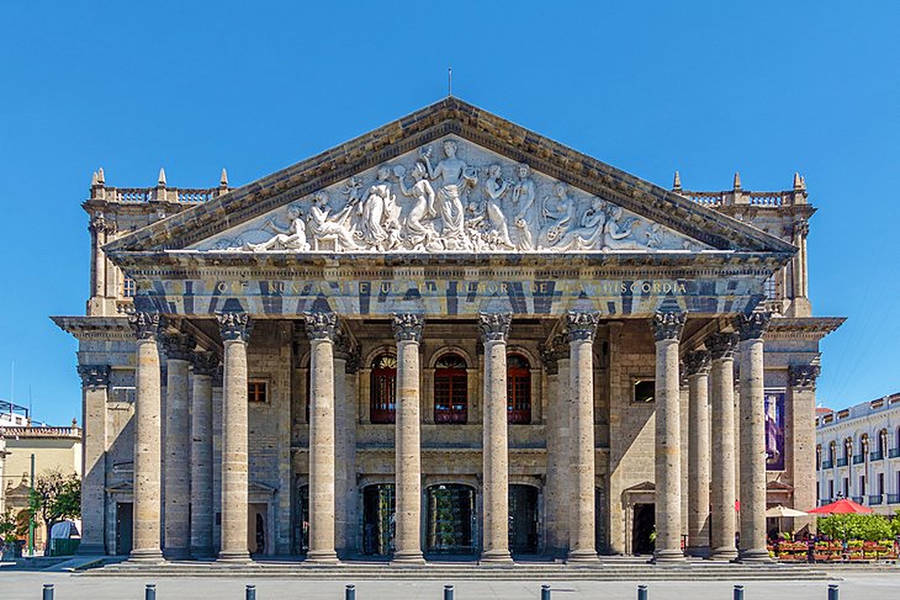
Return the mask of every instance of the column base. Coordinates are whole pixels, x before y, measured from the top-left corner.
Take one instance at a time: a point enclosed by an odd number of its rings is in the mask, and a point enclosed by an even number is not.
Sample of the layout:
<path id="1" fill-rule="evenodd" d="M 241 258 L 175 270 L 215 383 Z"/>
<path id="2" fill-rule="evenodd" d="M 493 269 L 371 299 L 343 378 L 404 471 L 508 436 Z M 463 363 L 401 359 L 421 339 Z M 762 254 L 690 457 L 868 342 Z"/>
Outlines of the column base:
<path id="1" fill-rule="evenodd" d="M 157 549 L 136 549 L 131 552 L 128 559 L 128 562 L 145 564 L 150 563 L 152 564 L 164 562 L 163 556 L 160 549 L 156 548 Z"/>
<path id="2" fill-rule="evenodd" d="M 249 551 L 223 551 L 225 550 L 219 552 L 217 559 L 217 561 L 225 563 L 245 563 L 250 562 L 250 558 Z"/>
<path id="3" fill-rule="evenodd" d="M 591 564 L 599 562 L 599 558 L 596 552 L 592 550 L 574 550 L 569 553 L 566 559 L 566 563 L 581 564 Z"/>
<path id="4" fill-rule="evenodd" d="M 713 549 L 710 554 L 710 559 L 716 561 L 723 561 L 730 562 L 736 560 L 738 555 L 737 550 L 733 547 L 722 547 Z"/>
<path id="5" fill-rule="evenodd" d="M 491 550 L 483 553 L 478 562 L 490 565 L 513 565 L 514 562 L 508 550 Z"/>
<path id="6" fill-rule="evenodd" d="M 764 563 L 773 562 L 766 548 L 751 548 L 751 549 L 740 550 L 737 560 L 743 563 Z"/>
<path id="7" fill-rule="evenodd" d="M 83 542 L 79 544 L 79 547 L 76 553 L 78 555 L 105 555 L 106 553 L 105 548 L 103 543 L 85 543 Z"/>
<path id="8" fill-rule="evenodd" d="M 423 555 L 420 551 L 396 551 L 391 560 L 391 564 L 406 565 L 426 565 Z"/>
<path id="9" fill-rule="evenodd" d="M 339 562 L 335 551 L 309 551 L 304 562 L 319 565 L 337 565 Z"/>
<path id="10" fill-rule="evenodd" d="M 653 562 L 658 564 L 661 563 L 671 563 L 684 562 L 686 559 L 684 554 L 681 550 L 669 549 L 662 549 L 654 553 Z"/>

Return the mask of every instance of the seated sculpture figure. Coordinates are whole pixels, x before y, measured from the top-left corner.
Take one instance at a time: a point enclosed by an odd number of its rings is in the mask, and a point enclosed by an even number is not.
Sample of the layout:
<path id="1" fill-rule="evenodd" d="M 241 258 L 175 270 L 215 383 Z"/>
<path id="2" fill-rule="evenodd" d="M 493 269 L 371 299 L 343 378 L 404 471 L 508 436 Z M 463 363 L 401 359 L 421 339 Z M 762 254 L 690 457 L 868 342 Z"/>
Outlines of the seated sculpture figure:
<path id="1" fill-rule="evenodd" d="M 330 208 L 328 204 L 329 200 L 327 192 L 321 191 L 315 194 L 310 209 L 310 216 L 307 226 L 312 242 L 312 250 L 319 251 L 322 243 L 330 241 L 334 243 L 334 250 L 339 251 L 344 249 L 351 250 L 358 250 L 359 246 L 355 242 L 350 229 L 346 224 L 354 204 L 349 203 L 333 217 L 329 217 Z"/>
<path id="2" fill-rule="evenodd" d="M 302 211 L 296 204 L 288 206 L 287 213 L 291 225 L 286 228 L 280 228 L 270 219 L 263 227 L 275 233 L 273 237 L 264 242 L 256 244 L 248 243 L 244 248 L 256 252 L 278 250 L 308 251 L 310 247 L 306 237 L 306 227 L 302 219 Z"/>
<path id="3" fill-rule="evenodd" d="M 404 196 L 415 198 L 415 203 L 409 211 L 405 223 L 405 233 L 406 241 L 411 250 L 418 251 L 439 251 L 443 248 L 438 235 L 431 223 L 424 223 L 426 219 L 430 220 L 437 216 L 434 205 L 435 193 L 431 184 L 428 180 L 427 169 L 423 161 L 417 161 L 412 171 L 412 176 L 415 182 L 411 187 L 407 188 L 405 184 L 402 169 L 398 167 L 395 171 L 401 192 Z"/>

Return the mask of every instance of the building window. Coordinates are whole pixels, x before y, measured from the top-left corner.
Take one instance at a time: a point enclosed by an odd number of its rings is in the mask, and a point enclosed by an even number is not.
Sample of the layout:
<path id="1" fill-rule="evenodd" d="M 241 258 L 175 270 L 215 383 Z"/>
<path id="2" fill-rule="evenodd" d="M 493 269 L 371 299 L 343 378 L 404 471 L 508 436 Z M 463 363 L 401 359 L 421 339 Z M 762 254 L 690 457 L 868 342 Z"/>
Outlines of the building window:
<path id="1" fill-rule="evenodd" d="M 259 402 L 263 403 L 267 401 L 267 386 L 265 381 L 257 380 L 250 380 L 248 383 L 248 402 Z"/>
<path id="2" fill-rule="evenodd" d="M 531 375 L 530 364 L 526 358 L 517 354 L 512 354 L 507 357 L 507 384 L 508 422 L 512 424 L 527 424 L 531 422 Z"/>
<path id="3" fill-rule="evenodd" d="M 866 479 L 865 475 L 861 475 L 859 478 L 859 495 L 861 496 L 865 496 L 866 494 Z"/>
<path id="4" fill-rule="evenodd" d="M 135 294 L 135 281 L 132 279 L 127 277 L 123 279 L 122 288 L 122 297 L 133 297 Z"/>
<path id="5" fill-rule="evenodd" d="M 764 281 L 764 292 L 767 300 L 777 300 L 776 287 L 776 283 L 775 276 L 774 274 Z"/>
<path id="6" fill-rule="evenodd" d="M 377 357 L 373 362 L 371 368 L 370 403 L 370 422 L 388 424 L 395 422 L 396 403 L 396 374 L 397 358 L 386 353 Z"/>
<path id="7" fill-rule="evenodd" d="M 828 484 L 828 499 L 830 500 L 834 498 L 834 481 L 829 479 Z"/>
<path id="8" fill-rule="evenodd" d="M 878 474 L 877 483 L 877 491 L 878 495 L 882 495 L 885 493 L 884 490 L 884 476 L 883 472 Z"/>
<path id="9" fill-rule="evenodd" d="M 843 480 L 843 496 L 844 498 L 848 498 L 850 497 L 849 488 L 849 477 L 844 477 Z"/>
<path id="10" fill-rule="evenodd" d="M 831 442 L 829 446 L 829 462 L 833 465 L 834 465 L 836 457 L 836 444 L 835 442 Z"/>
<path id="11" fill-rule="evenodd" d="M 455 354 L 445 354 L 437 362 L 434 374 L 434 423 L 450 423 L 463 424 L 467 422 L 468 401 L 467 396 L 467 374 L 465 361 L 459 356 Z"/>
<path id="12" fill-rule="evenodd" d="M 816 470 L 820 470 L 822 466 L 822 450 L 821 446 L 817 446 L 816 449 Z"/>
<path id="13" fill-rule="evenodd" d="M 655 388 L 655 380 L 649 379 L 651 380 L 639 380 L 634 383 L 633 394 L 633 401 L 636 403 L 649 403 L 654 402 Z"/>

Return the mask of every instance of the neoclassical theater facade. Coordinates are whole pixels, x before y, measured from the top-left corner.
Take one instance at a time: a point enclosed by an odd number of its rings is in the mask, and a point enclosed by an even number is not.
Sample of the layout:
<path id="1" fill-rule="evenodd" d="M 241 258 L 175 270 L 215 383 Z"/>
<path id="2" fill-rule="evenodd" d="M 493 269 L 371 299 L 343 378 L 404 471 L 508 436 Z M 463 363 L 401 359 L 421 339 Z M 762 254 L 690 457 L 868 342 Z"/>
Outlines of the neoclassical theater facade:
<path id="1" fill-rule="evenodd" d="M 843 319 L 812 317 L 807 291 L 806 236 L 813 209 L 800 175 L 785 192 L 744 191 L 737 175 L 731 190 L 711 192 L 663 189 L 450 96 L 431 106 L 255 182 L 231 189 L 224 171 L 218 188 L 186 189 L 169 186 L 162 170 L 155 188 L 116 188 L 95 172 L 87 201 L 92 244 L 91 289 L 86 316 L 53 317 L 58 325 L 77 338 L 84 411 L 83 551 L 129 555 L 136 560 L 207 558 L 238 561 L 281 554 L 321 563 L 377 557 L 413 564 L 448 554 L 499 564 L 530 555 L 591 562 L 600 554 L 653 554 L 658 561 L 678 561 L 691 554 L 721 559 L 767 559 L 765 507 L 776 503 L 807 510 L 815 505 L 815 392 L 820 340 Z"/>

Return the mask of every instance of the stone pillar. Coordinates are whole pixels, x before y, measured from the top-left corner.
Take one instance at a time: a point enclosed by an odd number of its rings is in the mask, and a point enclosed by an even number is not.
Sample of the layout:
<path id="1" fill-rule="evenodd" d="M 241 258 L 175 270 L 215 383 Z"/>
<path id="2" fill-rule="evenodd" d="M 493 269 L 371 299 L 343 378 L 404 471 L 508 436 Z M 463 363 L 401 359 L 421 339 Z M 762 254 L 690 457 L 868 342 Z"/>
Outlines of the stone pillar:
<path id="1" fill-rule="evenodd" d="M 193 367 L 191 409 L 191 438 L 190 453 L 191 473 L 190 496 L 191 500 L 190 523 L 190 552 L 196 559 L 214 556 L 213 531 L 214 518 L 213 503 L 212 384 L 212 380 L 218 368 L 219 362 L 218 356 L 211 352 L 199 351 L 192 354 Z"/>
<path id="2" fill-rule="evenodd" d="M 509 552 L 508 475 L 508 435 L 507 362 L 506 358 L 507 340 L 512 317 L 510 313 L 479 314 L 479 324 L 484 350 L 483 389 L 484 406 L 483 419 L 483 542 L 482 562 L 513 563 Z"/>
<path id="3" fill-rule="evenodd" d="M 134 420 L 135 424 L 135 443 L 133 463 L 133 549 L 130 556 L 131 560 L 154 562 L 162 559 L 160 538 L 161 484 L 161 417 L 160 364 L 157 343 L 157 332 L 159 324 L 159 314 L 150 312 L 136 312 L 130 316 L 129 320 L 137 338 L 136 363 L 136 395 Z"/>
<path id="4" fill-rule="evenodd" d="M 705 344 L 710 351 L 711 363 L 710 383 L 711 407 L 711 460 L 711 525 L 711 559 L 731 561 L 737 557 L 735 542 L 736 520 L 735 503 L 736 499 L 735 482 L 734 389 L 734 352 L 738 337 L 732 333 L 713 333 L 706 339 Z"/>
<path id="5" fill-rule="evenodd" d="M 815 384 L 821 368 L 817 365 L 791 365 L 789 369 L 789 396 L 787 400 L 788 431 L 792 432 L 786 442 L 791 451 L 787 457 L 794 487 L 793 498 L 793 507 L 802 511 L 816 504 L 816 495 L 815 448 L 816 444 L 815 421 Z M 815 532 L 816 520 L 814 516 L 794 518 L 793 530 L 796 531 L 807 525 Z M 823 489 L 822 497 L 828 492 Z"/>
<path id="6" fill-rule="evenodd" d="M 583 313 L 571 312 L 566 315 L 570 358 L 569 375 L 572 410 L 570 417 L 573 503 L 571 509 L 568 562 L 592 562 L 598 560 L 595 544 L 595 468 L 593 362 L 593 341 L 599 319 L 598 313 Z"/>
<path id="7" fill-rule="evenodd" d="M 695 351 L 686 355 L 684 363 L 689 390 L 688 395 L 688 528 L 688 553 L 695 556 L 707 556 L 709 552 L 710 470 L 709 415 L 708 393 L 710 362 L 710 354 L 706 351 Z"/>
<path id="8" fill-rule="evenodd" d="M 165 434 L 164 445 L 165 450 L 164 473 L 164 553 L 167 558 L 178 560 L 189 557 L 190 537 L 189 507 L 190 501 L 190 420 L 188 406 L 188 368 L 195 341 L 192 336 L 176 331 L 166 331 L 160 335 L 166 358 L 167 383 L 166 388 Z"/>
<path id="9" fill-rule="evenodd" d="M 395 450 L 395 544 L 394 561 L 405 563 L 424 563 L 421 548 L 421 479 L 419 350 L 424 322 L 423 316 L 415 314 L 395 314 L 392 318 L 392 327 L 397 346 Z"/>
<path id="10" fill-rule="evenodd" d="M 681 453 L 680 430 L 679 342 L 685 321 L 685 313 L 667 312 L 656 312 L 652 324 L 656 343 L 655 408 L 656 439 L 655 454 L 655 498 L 656 526 L 655 561 L 660 562 L 685 560 L 681 544 Z"/>
<path id="11" fill-rule="evenodd" d="M 357 513 L 356 509 L 358 498 L 356 482 L 356 446 L 357 406 L 356 388 L 352 380 L 359 367 L 359 350 L 352 341 L 338 329 L 335 342 L 334 361 L 335 430 L 337 434 L 335 441 L 335 549 L 339 554 L 356 552 Z"/>
<path id="12" fill-rule="evenodd" d="M 568 442 L 569 421 L 568 380 L 568 352 L 562 336 L 557 336 L 541 347 L 540 351 L 546 377 L 546 389 L 547 409 L 545 413 L 547 454 L 546 482 L 544 492 L 546 544 L 545 553 L 555 556 L 566 556 L 568 543 L 570 504 L 569 500 L 571 488 L 568 484 L 569 476 L 570 454 Z"/>
<path id="13" fill-rule="evenodd" d="M 770 561 L 766 545 L 766 455 L 765 440 L 763 336 L 771 318 L 771 313 L 755 312 L 748 315 L 741 315 L 736 319 L 740 337 L 740 448 L 741 452 L 740 491 L 741 506 L 740 515 L 740 561 Z"/>
<path id="14" fill-rule="evenodd" d="M 249 560 L 248 529 L 248 401 L 247 342 L 251 333 L 252 324 L 247 313 L 230 312 L 217 315 L 224 349 L 224 364 L 222 405 L 221 534 L 221 546 L 218 557 L 222 561 L 241 562 Z"/>
<path id="15" fill-rule="evenodd" d="M 91 296 L 101 298 L 105 296 L 105 264 L 106 260 L 102 247 L 106 242 L 107 228 L 106 222 L 102 212 L 92 218 L 88 227 L 91 235 L 92 247 L 92 262 L 91 269 L 93 277 L 93 284 Z"/>
<path id="16" fill-rule="evenodd" d="M 306 331 L 310 341 L 310 353 L 309 502 L 310 519 L 308 561 L 320 563 L 337 563 L 335 545 L 335 446 L 334 411 L 335 401 L 334 378 L 335 365 L 334 356 L 334 343 L 337 320 L 334 313 L 317 312 L 304 314 Z"/>
<path id="17" fill-rule="evenodd" d="M 77 365 L 78 373 L 82 378 L 83 401 L 82 423 L 83 428 L 81 505 L 82 531 L 78 554 L 105 554 L 106 436 L 106 407 L 110 370 L 109 365 Z"/>

